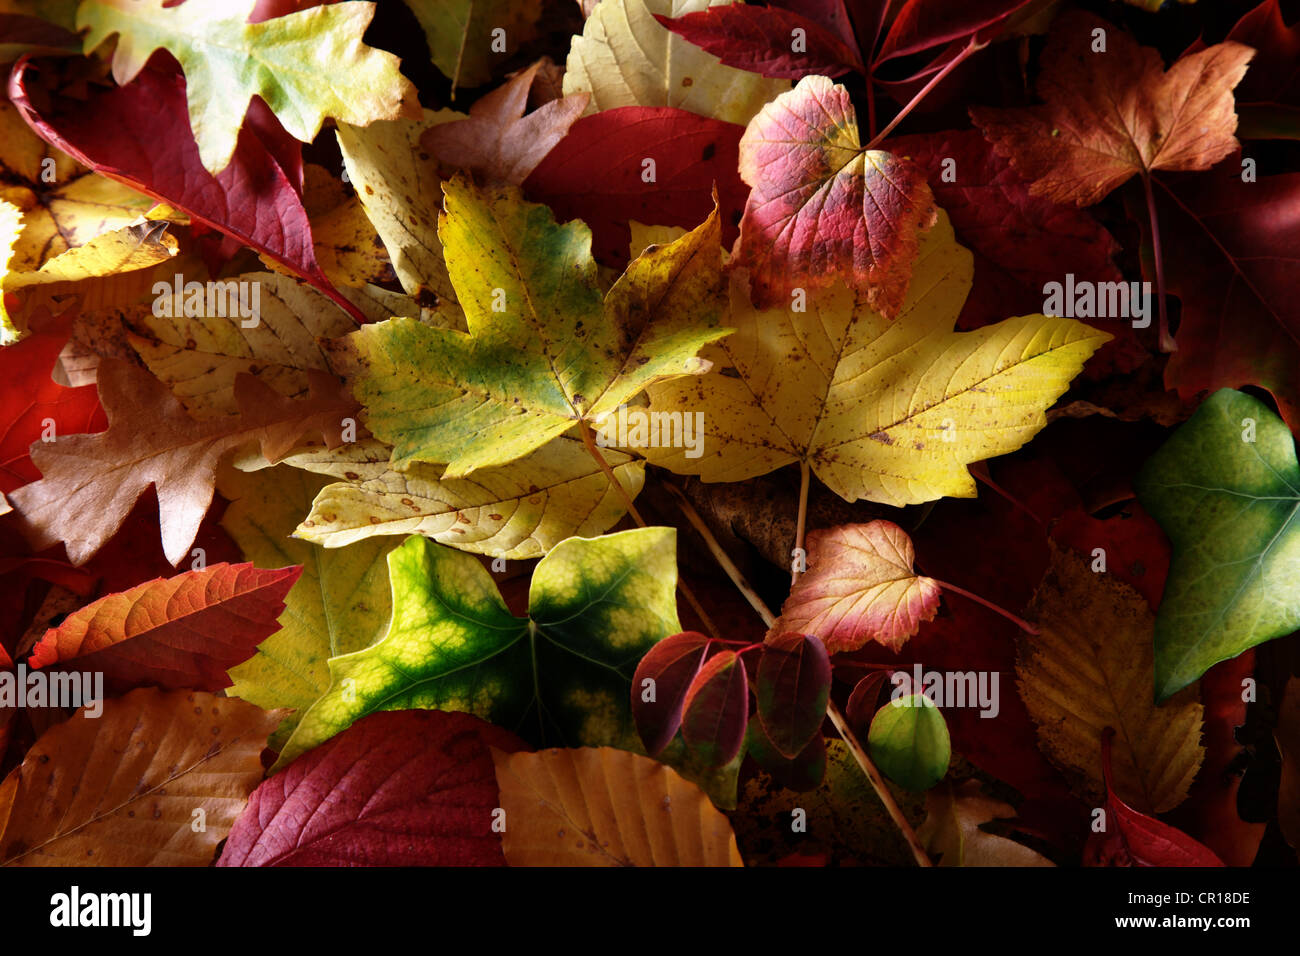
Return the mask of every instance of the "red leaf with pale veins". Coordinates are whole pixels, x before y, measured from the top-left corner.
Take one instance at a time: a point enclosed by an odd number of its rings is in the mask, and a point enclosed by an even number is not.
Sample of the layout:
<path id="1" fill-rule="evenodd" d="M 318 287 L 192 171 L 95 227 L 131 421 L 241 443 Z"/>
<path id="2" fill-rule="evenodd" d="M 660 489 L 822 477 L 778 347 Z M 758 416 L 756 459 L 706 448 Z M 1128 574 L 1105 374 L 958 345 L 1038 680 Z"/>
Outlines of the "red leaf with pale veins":
<path id="1" fill-rule="evenodd" d="M 565 135 L 587 106 L 591 95 L 584 92 L 549 101 L 525 116 L 530 89 L 541 65 L 540 60 L 497 89 L 476 101 L 466 119 L 440 124 L 425 131 L 421 137 L 421 144 L 441 161 L 469 171 L 487 182 L 502 182 L 520 185 Z"/>
<path id="2" fill-rule="evenodd" d="M 189 126 L 184 76 L 145 69 L 128 85 L 93 94 L 85 100 L 51 96 L 55 106 L 46 112 L 38 110 L 26 91 L 32 68 L 25 58 L 16 65 L 9 81 L 8 94 L 30 127 L 45 140 L 97 172 L 177 208 L 276 261 L 321 290 L 361 323 L 365 317 L 333 287 L 316 260 L 310 222 L 295 187 L 254 128 L 241 129 L 232 162 L 215 178 L 203 167 Z"/>
<path id="3" fill-rule="evenodd" d="M 823 288 L 841 279 L 866 295 L 868 302 L 885 316 L 895 315 L 901 304 L 919 248 L 919 235 L 936 221 L 937 212 L 922 169 L 884 150 L 862 150 L 855 111 L 845 88 L 824 77 L 810 76 L 767 105 L 751 120 L 740 143 L 740 175 L 753 188 L 744 212 L 734 264 L 749 268 L 754 302 L 760 309 L 787 302 L 793 288 Z"/>
<path id="4" fill-rule="evenodd" d="M 734 758 L 744 741 L 748 719 L 748 686 L 745 666 L 740 656 L 727 649 L 710 658 L 697 673 L 687 691 L 681 728 L 684 741 L 700 755 L 707 765 L 715 767 L 724 765 Z"/>
<path id="5" fill-rule="evenodd" d="M 703 664 L 710 639 L 699 632 L 687 631 L 664 638 L 648 651 L 637 666 L 632 682 L 631 709 L 638 732 L 650 756 L 657 756 L 671 741 L 681 724 L 683 707 L 688 689 Z M 643 700 L 644 683 L 647 679 L 654 681 L 655 701 Z"/>
<path id="6" fill-rule="evenodd" d="M 712 7 L 675 18 L 655 14 L 662 25 L 720 59 L 725 65 L 770 77 L 796 79 L 815 74 L 834 77 L 862 69 L 857 51 L 816 22 L 795 12 L 774 7 L 757 7 L 743 4 Z M 794 52 L 792 38 L 796 29 L 804 30 L 805 49 L 800 52 Z"/>
<path id="7" fill-rule="evenodd" d="M 795 633 L 785 633 L 764 643 L 756 674 L 756 693 L 757 713 L 767 738 L 783 757 L 794 760 L 820 731 L 825 718 L 831 683 L 831 666 L 825 646 L 818 638 Z"/>
<path id="8" fill-rule="evenodd" d="M 1107 792 L 1107 830 L 1103 833 L 1094 833 L 1084 851 L 1084 865 L 1100 866 L 1223 867 L 1223 862 L 1211 850 L 1175 828 L 1131 808 L 1115 794 L 1111 787 L 1110 742 L 1115 730 L 1108 727 L 1102 734 L 1101 757 Z"/>
<path id="9" fill-rule="evenodd" d="M 897 651 L 916 631 L 922 621 L 932 620 L 938 608 L 940 589 L 938 583 L 913 571 L 914 552 L 911 540 L 900 527 L 886 520 L 813 531 L 808 536 L 808 569 L 795 584 L 772 631 L 817 635 L 831 654 L 858 649 L 873 641 Z"/>
<path id="10" fill-rule="evenodd" d="M 1204 175 L 1157 179 L 1154 188 L 1161 235 L 1178 237 L 1165 245 L 1164 258 L 1167 289 L 1182 301 L 1181 319 L 1175 338 L 1177 348 L 1164 371 L 1165 385 L 1189 400 L 1203 392 L 1251 384 L 1267 388 L 1275 398 L 1284 419 L 1293 430 L 1300 430 L 1300 295 L 1300 215 L 1300 173 L 1263 177 L 1256 182 L 1242 183 L 1240 163 L 1233 158 Z M 1149 229 L 1145 210 L 1138 221 Z"/>
<path id="11" fill-rule="evenodd" d="M 733 242 L 748 189 L 737 173 L 738 149 L 743 127 L 669 107 L 623 107 L 602 111 L 578 120 L 523 184 L 529 199 L 550 205 L 558 220 L 581 218 L 593 229 L 593 255 L 607 265 L 622 266 L 628 262 L 630 237 L 628 221 L 693 229 L 706 219 L 714 207 L 713 193 L 716 185 L 725 246 Z M 649 184 L 643 179 L 645 158 L 655 160 L 655 180 Z"/>
<path id="12" fill-rule="evenodd" d="M 1044 66 L 1036 87 L 1044 106 L 1006 109 L 971 107 L 972 120 L 1031 184 L 1031 192 L 1058 201 L 1091 206 L 1135 174 L 1146 175 L 1155 170 L 1205 170 L 1237 149 L 1233 89 L 1245 73 L 1254 51 L 1242 44 L 1226 42 L 1181 58 L 1166 73 L 1158 50 L 1139 46 L 1127 33 L 1090 14 L 1074 10 L 1057 20 L 1041 59 Z M 1092 51 L 1094 29 L 1105 31 L 1106 51 Z"/>
<path id="13" fill-rule="evenodd" d="M 490 747 L 512 753 L 526 748 L 516 736 L 468 714 L 418 710 L 372 713 L 261 784 L 234 825 L 216 866 L 505 866 L 499 833 L 493 832 L 493 811 L 500 803 Z"/>
<path id="14" fill-rule="evenodd" d="M 277 619 L 285 608 L 284 598 L 303 570 L 299 566 L 263 571 L 250 564 L 218 565 L 165 579 L 157 579 L 100 599 L 72 613 L 58 627 L 49 629 L 33 649 L 28 666 L 66 671 L 103 672 L 107 693 L 116 694 L 137 686 L 156 685 L 168 690 L 191 689 L 213 692 L 232 686 L 226 670 L 250 658 L 260 642 L 280 628 Z"/>

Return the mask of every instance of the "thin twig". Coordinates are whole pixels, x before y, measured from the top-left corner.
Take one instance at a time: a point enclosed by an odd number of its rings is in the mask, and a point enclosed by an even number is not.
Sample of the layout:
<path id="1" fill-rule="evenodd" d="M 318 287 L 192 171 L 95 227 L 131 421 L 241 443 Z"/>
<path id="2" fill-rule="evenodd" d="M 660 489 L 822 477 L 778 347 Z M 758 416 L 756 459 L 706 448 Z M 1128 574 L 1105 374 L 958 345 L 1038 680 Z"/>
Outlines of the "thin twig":
<path id="1" fill-rule="evenodd" d="M 1038 628 L 990 601 L 961 587 L 936 579 L 931 579 L 942 588 L 963 596 L 999 614 L 1014 623 L 1028 634 L 1037 636 L 1040 632 Z"/>

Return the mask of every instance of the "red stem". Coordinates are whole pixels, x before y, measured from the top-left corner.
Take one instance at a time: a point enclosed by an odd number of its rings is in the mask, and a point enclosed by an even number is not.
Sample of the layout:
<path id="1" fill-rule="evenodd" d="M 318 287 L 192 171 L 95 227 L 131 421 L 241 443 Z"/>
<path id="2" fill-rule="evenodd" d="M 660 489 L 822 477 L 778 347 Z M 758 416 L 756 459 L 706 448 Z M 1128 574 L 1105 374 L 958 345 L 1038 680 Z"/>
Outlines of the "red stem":
<path id="1" fill-rule="evenodd" d="M 1150 224 L 1156 275 L 1158 308 L 1159 312 L 1159 345 L 1162 352 L 1173 353 L 1177 347 L 1169 332 L 1168 324 L 1162 250 L 1158 219 L 1150 173 L 1143 173 L 1142 178 L 1145 193 Z"/>
<path id="2" fill-rule="evenodd" d="M 942 588 L 963 596 L 980 604 L 1013 622 L 1028 634 L 1035 635 L 1040 633 L 1036 627 L 997 605 L 975 594 L 957 586 L 937 579 L 931 579 Z"/>
<path id="3" fill-rule="evenodd" d="M 988 45 L 987 41 L 980 44 L 974 36 L 971 41 L 963 51 L 946 65 L 912 98 L 883 130 L 869 141 L 864 150 L 871 150 L 889 135 L 898 124 L 952 71 L 972 54 Z"/>

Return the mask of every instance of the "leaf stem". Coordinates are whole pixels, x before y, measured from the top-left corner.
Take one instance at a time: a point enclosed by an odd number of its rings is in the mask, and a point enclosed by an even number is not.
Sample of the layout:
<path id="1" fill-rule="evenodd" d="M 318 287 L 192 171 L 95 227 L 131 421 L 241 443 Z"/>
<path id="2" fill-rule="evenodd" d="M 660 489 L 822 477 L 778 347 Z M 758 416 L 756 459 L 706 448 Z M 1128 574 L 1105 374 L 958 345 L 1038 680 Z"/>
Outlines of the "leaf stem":
<path id="1" fill-rule="evenodd" d="M 1150 172 L 1143 172 L 1142 178 L 1150 224 L 1156 277 L 1159 320 L 1159 347 L 1162 352 L 1169 353 L 1175 352 L 1177 347 L 1169 332 L 1168 323 L 1162 250 L 1158 219 Z"/>
<path id="2" fill-rule="evenodd" d="M 835 702 L 828 699 L 828 715 L 891 818 L 900 831 L 920 867 L 933 865 L 907 819 L 901 811 L 876 767 L 850 728 Z M 776 620 L 768 607 L 745 579 L 680 489 L 670 485 L 666 485 L 674 495 L 685 517 L 702 535 L 711 553 L 728 576 L 770 629 Z"/>
<path id="3" fill-rule="evenodd" d="M 934 867 L 932 861 L 874 765 L 834 701 L 829 699 L 827 712 L 838 732 L 873 787 L 889 815 L 905 839 L 918 865 L 922 867 Z"/>
<path id="4" fill-rule="evenodd" d="M 806 460 L 800 462 L 800 488 L 798 506 L 795 543 L 792 558 L 796 555 L 803 556 L 805 539 L 807 506 L 810 487 L 810 468 Z M 791 561 L 791 586 L 797 581 L 801 561 L 796 559 Z"/>
<path id="5" fill-rule="evenodd" d="M 624 487 L 600 451 L 595 439 L 594 433 L 587 422 L 579 422 L 579 430 L 587 449 L 611 485 L 621 496 L 629 514 L 640 528 L 644 528 L 648 526 L 636 508 L 630 495 Z M 721 640 L 720 631 L 679 573 L 677 581 L 677 588 L 701 620 L 713 638 Z"/>
<path id="6" fill-rule="evenodd" d="M 873 137 L 864 148 L 864 151 L 871 150 L 889 135 L 894 129 L 943 79 L 972 54 L 987 46 L 988 42 L 978 42 L 975 36 L 963 50 L 947 64 L 910 100 L 881 132 Z"/>
<path id="7" fill-rule="evenodd" d="M 940 580 L 931 578 L 940 587 L 961 595 L 989 609 L 1011 621 L 1031 636 L 1040 634 L 1038 628 L 990 601 L 960 587 Z"/>
<path id="8" fill-rule="evenodd" d="M 681 490 L 674 485 L 665 483 L 665 487 L 674 495 L 680 509 L 689 522 L 702 536 L 710 552 L 723 570 L 770 630 L 775 623 L 776 619 L 758 594 L 748 583 L 742 574 L 719 544 L 708 527 Z"/>

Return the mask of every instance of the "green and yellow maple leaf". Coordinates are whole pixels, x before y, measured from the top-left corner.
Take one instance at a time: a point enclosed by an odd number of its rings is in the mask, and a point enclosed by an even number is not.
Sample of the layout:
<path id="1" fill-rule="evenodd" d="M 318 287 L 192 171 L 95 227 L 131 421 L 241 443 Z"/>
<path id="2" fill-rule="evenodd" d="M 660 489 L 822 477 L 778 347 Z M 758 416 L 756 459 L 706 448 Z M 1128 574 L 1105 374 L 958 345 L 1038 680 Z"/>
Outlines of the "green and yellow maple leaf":
<path id="1" fill-rule="evenodd" d="M 85 30 L 84 51 L 89 54 L 116 33 L 118 40 L 112 63 L 114 79 L 122 86 L 134 79 L 155 51 L 165 48 L 178 60 L 185 74 L 190 121 L 204 167 L 215 175 L 229 164 L 252 96 L 261 96 L 289 134 L 304 142 L 312 142 L 327 117 L 358 126 L 411 114 L 418 109 L 414 87 L 398 71 L 398 57 L 360 42 L 374 14 L 375 4 L 359 0 L 318 6 L 257 23 L 247 22 L 257 0 L 191 0 L 180 6 L 163 6 L 164 0 L 84 0 L 77 12 L 77 30 Z"/>
<path id="2" fill-rule="evenodd" d="M 695 352 L 730 331 L 717 326 L 722 309 L 720 232 L 716 209 L 698 228 L 666 246 L 649 248 L 633 262 L 602 302 L 590 249 L 591 231 L 580 221 L 558 224 L 547 207 L 525 202 L 515 186 L 480 190 L 460 176 L 445 184 L 446 204 L 439 231 L 457 294 L 470 332 L 433 328 L 410 319 L 394 319 L 358 330 L 333 346 L 337 362 L 364 408 L 369 431 L 394 446 L 393 466 L 401 471 L 417 460 L 447 463 L 442 478 L 460 478 L 480 468 L 502 465 L 526 455 L 577 424 L 602 419 L 656 381 L 703 371 Z"/>
<path id="3" fill-rule="evenodd" d="M 805 311 L 797 305 L 759 313 L 750 304 L 742 273 L 733 275 L 731 323 L 740 327 L 730 338 L 701 352 L 714 369 L 702 377 L 650 386 L 651 411 L 703 415 L 703 446 L 692 459 L 682 448 L 650 447 L 643 450 L 650 462 L 709 481 L 741 481 L 795 462 L 805 462 L 831 489 L 849 501 L 865 498 L 899 507 L 947 496 L 974 497 L 976 486 L 965 465 L 1018 449 L 1045 425 L 1045 411 L 1065 390 L 1086 359 L 1111 336 L 1074 320 L 1038 315 L 1015 317 L 968 333 L 951 331 L 972 282 L 972 254 L 957 244 L 946 214 L 940 213 L 938 223 L 923 237 L 915 271 L 897 319 L 889 320 L 860 302 L 842 283 L 807 298 Z"/>

